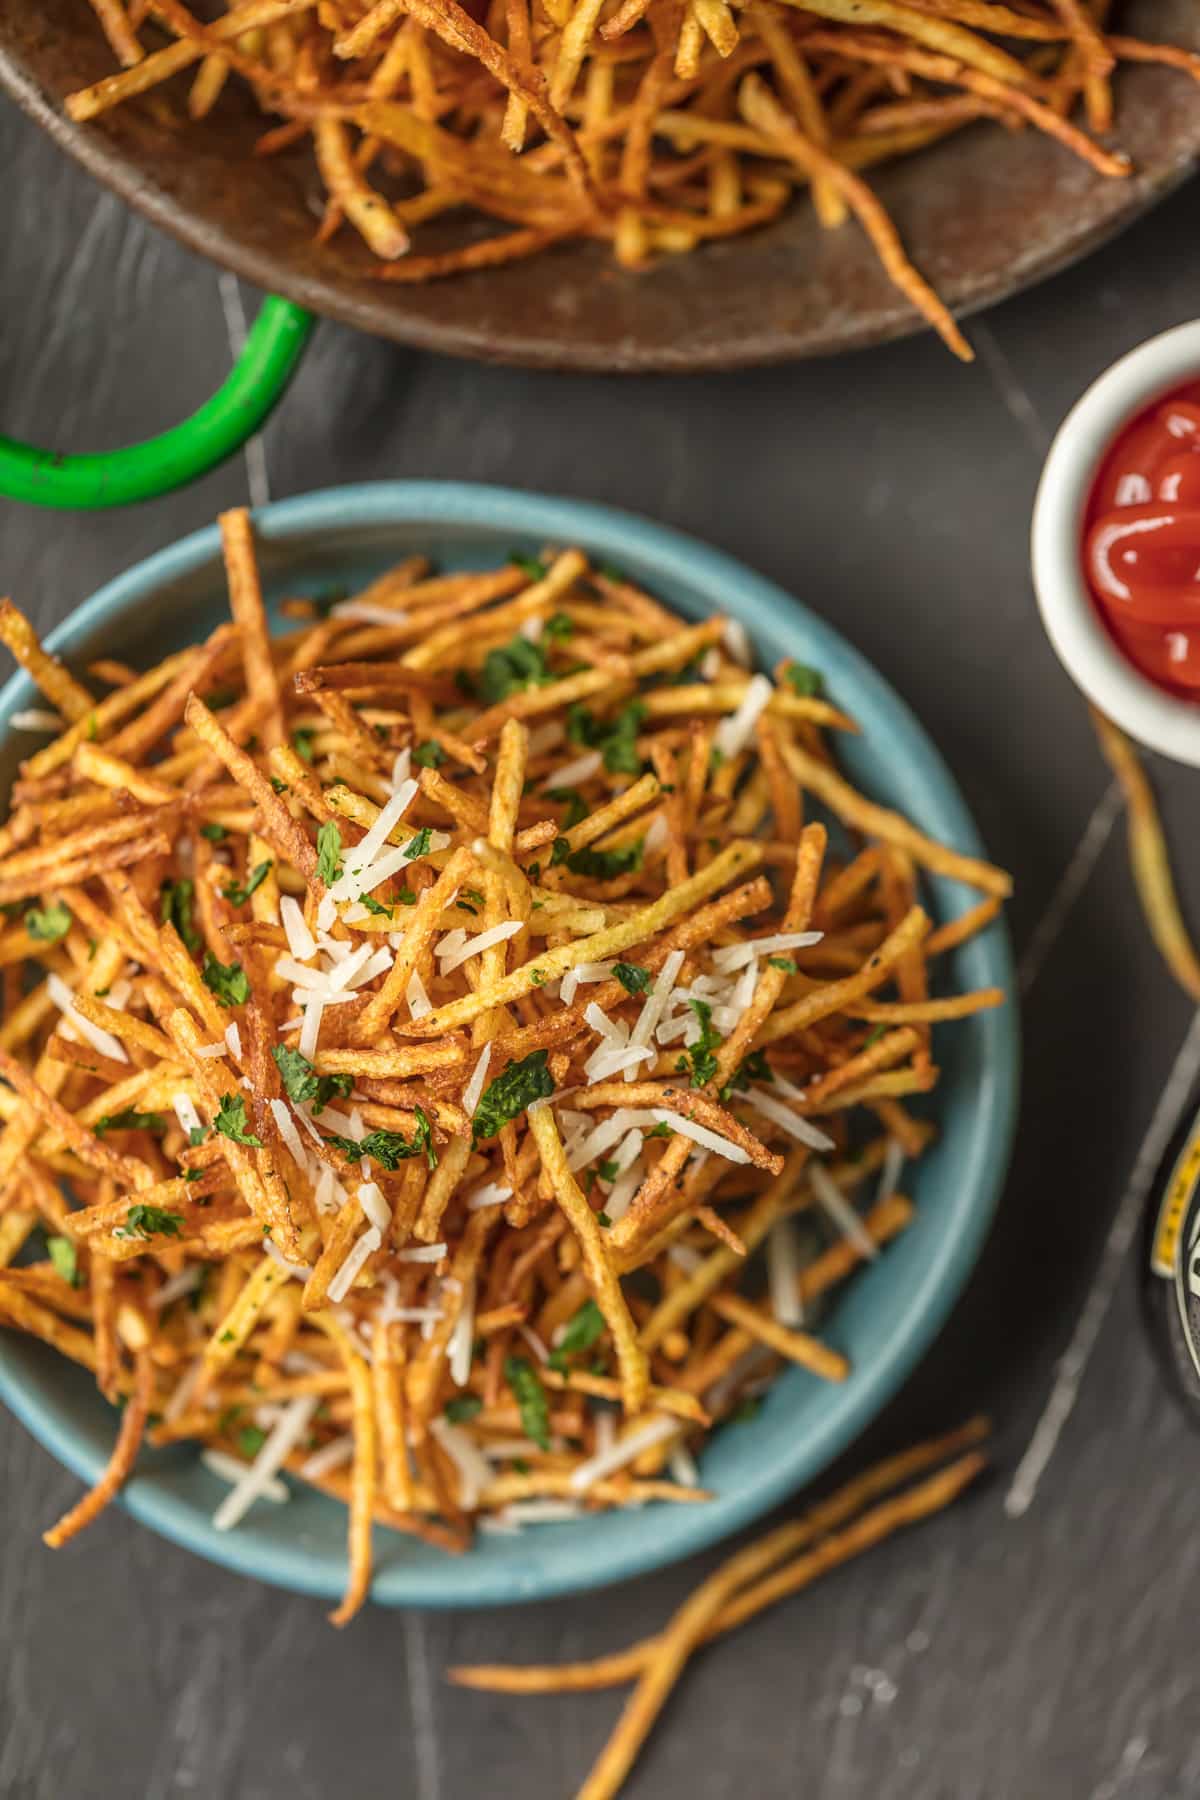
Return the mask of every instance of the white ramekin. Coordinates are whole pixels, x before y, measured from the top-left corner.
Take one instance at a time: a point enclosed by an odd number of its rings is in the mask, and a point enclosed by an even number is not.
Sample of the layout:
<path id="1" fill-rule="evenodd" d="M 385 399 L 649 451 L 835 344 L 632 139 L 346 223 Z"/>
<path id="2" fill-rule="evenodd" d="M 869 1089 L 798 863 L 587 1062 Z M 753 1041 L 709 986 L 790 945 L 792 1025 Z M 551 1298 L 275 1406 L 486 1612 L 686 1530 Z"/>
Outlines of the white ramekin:
<path id="1" fill-rule="evenodd" d="M 1034 506 L 1031 543 L 1033 579 L 1043 622 L 1061 662 L 1087 697 L 1139 743 L 1191 765 L 1200 767 L 1200 703 L 1173 697 L 1138 672 L 1119 651 L 1103 625 L 1085 582 L 1082 553 L 1084 510 L 1100 460 L 1126 422 L 1165 393 L 1187 381 L 1200 379 L 1200 321 L 1183 324 L 1138 346 L 1107 370 L 1080 398 L 1059 428 L 1044 466 Z"/>

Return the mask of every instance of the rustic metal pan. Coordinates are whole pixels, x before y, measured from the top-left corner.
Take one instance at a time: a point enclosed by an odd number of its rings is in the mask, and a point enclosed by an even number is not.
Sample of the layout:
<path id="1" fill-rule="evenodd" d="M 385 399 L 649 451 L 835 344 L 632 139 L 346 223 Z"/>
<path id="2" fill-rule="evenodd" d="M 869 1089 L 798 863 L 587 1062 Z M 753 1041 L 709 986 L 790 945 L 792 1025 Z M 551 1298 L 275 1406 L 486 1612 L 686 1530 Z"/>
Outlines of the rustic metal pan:
<path id="1" fill-rule="evenodd" d="M 306 152 L 265 160 L 249 155 L 263 122 L 248 97 L 234 93 L 204 125 L 190 124 L 181 106 L 134 104 L 88 127 L 74 126 L 60 112 L 63 95 L 111 70 L 112 59 L 83 0 L 0 0 L 0 83 L 86 168 L 184 243 L 264 288 L 361 329 L 424 349 L 534 366 L 633 372 L 719 369 L 824 354 L 904 335 L 921 324 L 887 280 L 857 227 L 823 233 L 804 202 L 770 227 L 736 241 L 715 243 L 637 276 L 615 268 L 605 246 L 559 246 L 536 259 L 423 287 L 389 287 L 369 278 L 370 258 L 344 233 L 327 248 L 314 243 L 315 178 Z M 873 177 L 916 262 L 957 311 L 975 310 L 1042 278 L 1109 237 L 1184 178 L 1200 153 L 1200 86 L 1176 71 L 1132 66 L 1120 73 L 1117 141 L 1132 155 L 1136 171 L 1127 181 L 1100 177 L 1042 135 L 980 125 Z M 1122 29 L 1200 48 L 1200 14 L 1190 0 L 1128 0 L 1118 15 Z"/>

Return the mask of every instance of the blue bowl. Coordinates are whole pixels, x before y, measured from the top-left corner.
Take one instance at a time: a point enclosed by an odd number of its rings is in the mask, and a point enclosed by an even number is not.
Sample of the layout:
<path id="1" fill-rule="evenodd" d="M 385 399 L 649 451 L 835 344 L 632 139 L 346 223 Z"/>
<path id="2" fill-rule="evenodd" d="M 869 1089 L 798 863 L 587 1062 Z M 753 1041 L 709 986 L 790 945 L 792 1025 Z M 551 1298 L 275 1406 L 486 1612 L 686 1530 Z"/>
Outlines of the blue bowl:
<path id="1" fill-rule="evenodd" d="M 702 1549 L 759 1516 L 821 1472 L 887 1404 L 945 1320 L 980 1251 L 1005 1175 L 1015 1123 L 1019 1044 L 1015 1001 L 942 1030 L 936 1050 L 943 1076 L 934 1099 L 940 1139 L 913 1170 L 914 1224 L 836 1298 L 824 1336 L 850 1359 L 852 1375 L 835 1387 L 794 1368 L 777 1381 L 755 1419 L 718 1432 L 702 1455 L 702 1478 L 716 1498 L 701 1505 L 663 1505 L 526 1529 L 519 1537 L 489 1536 L 458 1559 L 386 1532 L 377 1533 L 374 1598 L 382 1604 L 445 1607 L 503 1604 L 582 1591 L 633 1576 Z M 617 566 L 688 617 L 724 610 L 743 621 L 763 662 L 789 655 L 823 670 L 832 696 L 861 722 L 862 735 L 841 741 L 846 771 L 865 790 L 962 852 L 981 853 L 977 832 L 947 767 L 905 704 L 836 632 L 782 591 L 721 554 L 645 520 L 598 506 L 466 484 L 403 482 L 324 491 L 268 506 L 255 516 L 264 583 L 270 599 L 365 583 L 389 563 L 419 549 L 450 569 L 490 565 L 511 550 L 572 543 Z M 334 1599 L 346 1580 L 344 1508 L 302 1489 L 286 1507 L 258 1505 L 235 1532 L 217 1534 L 210 1519 L 224 1489 L 186 1446 L 144 1456 L 122 1499 L 135 1518 L 213 1562 L 293 1590 Z M 48 642 L 76 668 L 103 654 L 143 665 L 198 639 L 226 612 L 218 533 L 212 526 L 139 564 L 82 605 Z M 111 1450 L 115 1418 L 86 1375 L 39 1343 L 0 1332 L 0 1396 L 49 1451 L 88 1483 L 96 1477 Z M 1008 936 L 996 924 L 956 953 L 952 978 L 962 987 L 1013 986 Z M 31 682 L 20 673 L 0 693 L 0 791 L 7 792 L 18 762 L 38 741 L 10 727 L 14 712 L 37 701 Z M 977 898 L 952 882 L 927 884 L 938 917 L 952 917 Z"/>

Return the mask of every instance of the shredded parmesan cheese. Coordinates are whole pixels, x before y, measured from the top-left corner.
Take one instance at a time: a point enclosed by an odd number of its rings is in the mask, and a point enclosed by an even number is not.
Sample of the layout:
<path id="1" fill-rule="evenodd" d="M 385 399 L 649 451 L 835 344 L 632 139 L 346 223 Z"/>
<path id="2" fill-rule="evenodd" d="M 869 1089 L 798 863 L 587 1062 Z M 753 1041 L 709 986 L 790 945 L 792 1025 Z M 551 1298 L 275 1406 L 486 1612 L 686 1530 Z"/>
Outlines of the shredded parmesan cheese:
<path id="1" fill-rule="evenodd" d="M 813 1191 L 818 1201 L 844 1236 L 859 1250 L 865 1259 L 874 1260 L 879 1256 L 878 1247 L 861 1218 L 839 1188 L 826 1167 L 818 1162 L 813 1162 L 808 1169 Z"/>
<path id="2" fill-rule="evenodd" d="M 213 1516 L 214 1527 L 221 1532 L 231 1529 L 239 1523 L 254 1502 L 261 1497 L 289 1455 L 306 1433 L 319 1401 L 318 1395 L 305 1395 L 296 1398 L 287 1404 L 253 1463 L 222 1502 Z"/>
<path id="3" fill-rule="evenodd" d="M 740 619 L 730 618 L 725 621 L 722 637 L 724 647 L 731 658 L 744 667 L 749 667 L 752 660 L 752 651 L 748 633 Z"/>
<path id="4" fill-rule="evenodd" d="M 310 1265 L 292 1262 L 285 1258 L 276 1245 L 268 1238 L 263 1239 L 263 1248 L 267 1255 L 291 1278 L 305 1282 L 313 1272 Z"/>
<path id="5" fill-rule="evenodd" d="M 493 1206 L 502 1204 L 512 1197 L 513 1191 L 511 1187 L 499 1182 L 489 1182 L 476 1189 L 467 1199 L 467 1210 L 478 1211 Z"/>
<path id="6" fill-rule="evenodd" d="M 665 1416 L 658 1416 L 623 1437 L 607 1451 L 595 1455 L 578 1466 L 572 1473 L 569 1483 L 572 1493 L 584 1493 L 595 1482 L 608 1476 L 632 1462 L 645 1450 L 677 1434 L 680 1429 L 679 1421 Z"/>
<path id="7" fill-rule="evenodd" d="M 664 1108 L 651 1108 L 651 1115 L 657 1122 L 666 1123 L 675 1131 L 732 1162 L 746 1164 L 751 1160 L 747 1152 L 729 1140 L 675 1111 Z"/>
<path id="8" fill-rule="evenodd" d="M 173 1096 L 172 1105 L 179 1123 L 185 1133 L 203 1130 L 203 1122 L 190 1096 L 184 1091 Z"/>
<path id="9" fill-rule="evenodd" d="M 373 1181 L 365 1181 L 358 1187 L 357 1196 L 364 1215 L 370 1224 L 378 1230 L 382 1238 L 391 1227 L 392 1217 L 391 1209 L 378 1184 Z"/>
<path id="10" fill-rule="evenodd" d="M 278 1098 L 274 1098 L 268 1103 L 277 1129 L 282 1140 L 293 1160 L 301 1169 L 307 1170 L 308 1157 L 291 1112 L 286 1102 Z"/>
<path id="11" fill-rule="evenodd" d="M 684 951 L 674 949 L 667 956 L 652 989 L 644 1001 L 641 1013 L 630 1034 L 629 1041 L 630 1047 L 648 1047 L 667 1006 L 674 986 L 684 962 Z M 634 1071 L 632 1067 L 625 1071 L 625 1081 L 633 1081 Z"/>
<path id="12" fill-rule="evenodd" d="M 119 1039 L 86 1019 L 75 1009 L 74 996 L 60 975 L 52 971 L 47 978 L 46 987 L 51 1000 L 80 1036 L 101 1054 L 120 1062 L 129 1062 L 126 1051 Z"/>
<path id="13" fill-rule="evenodd" d="M 543 1341 L 533 1329 L 523 1323 L 518 1325 L 518 1332 L 532 1351 L 538 1362 L 545 1365 L 549 1362 L 549 1351 Z"/>
<path id="14" fill-rule="evenodd" d="M 774 691 L 772 682 L 765 675 L 757 674 L 751 678 L 741 702 L 733 714 L 721 720 L 714 733 L 713 744 L 726 758 L 734 758 L 745 748 L 753 734 L 758 719 L 769 703 Z"/>
<path id="15" fill-rule="evenodd" d="M 354 1243 L 341 1266 L 329 1284 L 328 1297 L 332 1303 L 338 1304 L 345 1298 L 358 1274 L 370 1256 L 382 1246 L 382 1234 L 377 1226 L 371 1226 Z"/>
<path id="16" fill-rule="evenodd" d="M 447 1347 L 447 1361 L 452 1379 L 460 1387 L 466 1386 L 470 1373 L 474 1325 L 474 1304 L 475 1286 L 473 1278 L 468 1284 L 463 1296 L 462 1305 Z"/>
<path id="17" fill-rule="evenodd" d="M 201 1266 L 193 1266 L 184 1269 L 167 1280 L 151 1299 L 150 1304 L 154 1310 L 160 1310 L 171 1304 L 176 1300 L 196 1290 L 203 1282 L 206 1270 Z"/>
<path id="18" fill-rule="evenodd" d="M 798 1141 L 816 1150 L 824 1152 L 834 1148 L 834 1140 L 825 1133 L 776 1099 L 760 1085 L 752 1084 L 745 1090 L 745 1098 L 754 1108 L 770 1119 Z"/>
<path id="19" fill-rule="evenodd" d="M 387 627 L 407 625 L 410 616 L 402 610 L 363 600 L 348 600 L 337 604 L 331 609 L 331 616 L 341 619 Z"/>
<path id="20" fill-rule="evenodd" d="M 316 1480 L 353 1461 L 354 1441 L 350 1433 L 333 1440 L 310 1455 L 300 1466 L 298 1473 L 303 1479 Z"/>
<path id="21" fill-rule="evenodd" d="M 314 1059 L 317 1050 L 324 1009 L 324 1003 L 314 997 L 306 1003 L 304 1013 L 304 1023 L 301 1030 L 298 1047 L 301 1054 L 310 1062 Z"/>
<path id="22" fill-rule="evenodd" d="M 297 900 L 292 895 L 283 895 L 280 901 L 280 918 L 292 956 L 301 964 L 309 961 L 317 954 L 317 945 L 305 921 L 303 910 Z"/>
<path id="23" fill-rule="evenodd" d="M 780 933 L 756 939 L 748 939 L 737 944 L 717 948 L 712 954 L 713 966 L 726 973 L 731 973 L 760 957 L 785 953 L 794 949 L 811 948 L 822 941 L 824 933 L 819 930 L 788 933 Z"/>
<path id="24" fill-rule="evenodd" d="M 411 1018 L 418 1019 L 430 1013 L 433 1008 L 426 989 L 418 970 L 414 968 L 407 985 L 406 998 Z"/>
<path id="25" fill-rule="evenodd" d="M 459 1505 L 465 1511 L 472 1511 L 477 1507 L 480 1496 L 492 1479 L 491 1467 L 480 1453 L 469 1435 L 443 1418 L 438 1418 L 431 1421 L 430 1429 L 454 1464 L 459 1476 Z"/>
<path id="26" fill-rule="evenodd" d="M 462 1107 L 469 1117 L 474 1115 L 482 1095 L 491 1058 L 491 1045 L 489 1041 L 483 1048 L 462 1097 Z"/>
<path id="27" fill-rule="evenodd" d="M 489 928 L 456 944 L 447 950 L 447 939 L 443 939 L 436 951 L 443 975 L 450 973 L 471 958 L 516 935 L 522 928 L 521 921 L 509 921 Z"/>
<path id="28" fill-rule="evenodd" d="M 229 1454 L 216 1449 L 203 1449 L 200 1459 L 203 1465 L 221 1480 L 231 1485 L 239 1484 L 246 1474 L 246 1464 Z M 259 1497 L 277 1504 L 289 1502 L 291 1496 L 286 1484 L 280 1479 L 272 1476 L 261 1488 Z"/>
<path id="29" fill-rule="evenodd" d="M 587 781 L 599 773 L 604 766 L 601 752 L 593 750 L 585 753 L 556 770 L 546 781 L 544 785 L 549 789 L 572 787 Z"/>
<path id="30" fill-rule="evenodd" d="M 906 1159 L 904 1148 L 896 1138 L 890 1136 L 886 1148 L 876 1202 L 880 1204 L 891 1198 L 897 1190 L 904 1163 Z"/>
<path id="31" fill-rule="evenodd" d="M 800 1267 L 799 1244 L 794 1220 L 786 1217 L 777 1220 L 768 1233 L 766 1248 L 768 1288 L 773 1315 L 780 1325 L 795 1327 L 803 1323 L 804 1313 L 798 1290 Z"/>
<path id="32" fill-rule="evenodd" d="M 681 1442 L 672 1447 L 668 1460 L 668 1469 L 673 1479 L 683 1487 L 699 1487 L 700 1475 L 695 1459 L 685 1445 Z"/>
<path id="33" fill-rule="evenodd" d="M 47 731 L 61 731 L 65 729 L 65 721 L 56 713 L 47 709 L 29 708 L 14 712 L 11 718 L 11 723 L 15 729 L 34 732 Z"/>

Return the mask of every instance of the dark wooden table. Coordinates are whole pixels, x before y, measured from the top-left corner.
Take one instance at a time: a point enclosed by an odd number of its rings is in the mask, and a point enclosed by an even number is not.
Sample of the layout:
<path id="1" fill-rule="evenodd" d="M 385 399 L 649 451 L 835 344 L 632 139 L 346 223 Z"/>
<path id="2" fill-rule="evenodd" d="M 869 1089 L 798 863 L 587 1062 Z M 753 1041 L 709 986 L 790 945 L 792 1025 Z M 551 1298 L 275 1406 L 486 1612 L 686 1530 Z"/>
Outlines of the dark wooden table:
<path id="1" fill-rule="evenodd" d="M 743 1794 L 756 1800 L 1181 1800 L 1200 1791 L 1198 1442 L 1168 1402 L 1140 1332 L 1130 1237 L 1173 1079 L 1185 1095 L 1200 1061 L 1200 1033 L 1149 944 L 1129 888 L 1119 816 L 1080 701 L 1048 649 L 1035 616 L 1025 553 L 1030 503 L 1048 437 L 1074 396 L 1122 350 L 1197 311 L 1194 188 L 1082 266 L 973 324 L 978 364 L 964 371 L 928 337 L 844 361 L 698 381 L 551 377 L 440 362 L 325 326 L 263 447 L 182 494 L 128 512 L 75 519 L 0 504 L 0 582 L 48 628 L 112 574 L 234 503 L 362 478 L 431 475 L 497 481 L 611 501 L 700 534 L 773 577 L 839 626 L 914 704 L 956 770 L 994 856 L 1017 872 L 1012 921 L 1025 987 L 1024 1111 L 1018 1152 L 995 1232 L 969 1293 L 911 1387 L 850 1461 L 988 1405 L 1000 1424 L 1000 1468 L 992 1484 L 949 1515 L 881 1549 L 698 1659 L 628 1788 L 633 1800 Z M 0 1419 L 0 1794 L 7 1800 L 475 1800 L 559 1800 L 573 1790 L 614 1719 L 615 1696 L 501 1702 L 449 1689 L 440 1671 L 453 1658 L 576 1656 L 652 1630 L 716 1556 L 583 1600 L 477 1615 L 367 1614 L 344 1636 L 327 1628 L 321 1607 L 211 1569 L 113 1513 L 63 1554 L 45 1551 L 38 1535 L 78 1487 L 7 1417 Z M 220 381 L 244 295 L 127 215 L 7 110 L 1 118 L 0 428 L 78 450 L 117 443 L 167 424 Z M 1200 915 L 1200 844 L 1188 829 L 1196 778 L 1156 766 L 1185 887 Z"/>

